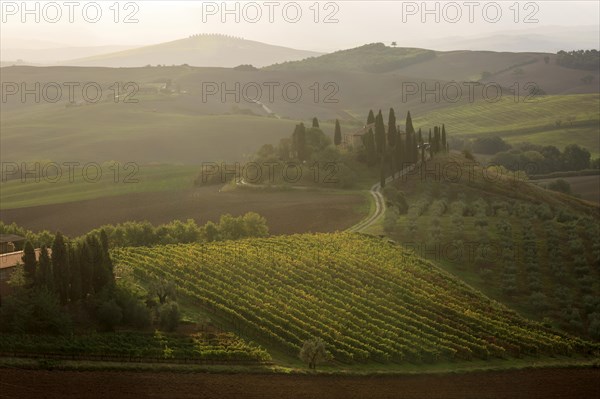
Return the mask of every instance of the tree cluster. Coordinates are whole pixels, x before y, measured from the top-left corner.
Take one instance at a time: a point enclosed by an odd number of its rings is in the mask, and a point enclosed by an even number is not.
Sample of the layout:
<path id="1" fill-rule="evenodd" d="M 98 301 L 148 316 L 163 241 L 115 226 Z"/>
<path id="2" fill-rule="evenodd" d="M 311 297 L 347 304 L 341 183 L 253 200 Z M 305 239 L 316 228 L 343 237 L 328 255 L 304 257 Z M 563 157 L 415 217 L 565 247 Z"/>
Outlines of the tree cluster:
<path id="1" fill-rule="evenodd" d="M 445 126 L 435 126 L 432 133 L 431 128 L 426 142 L 420 128 L 418 132 L 414 128 L 410 111 L 407 113 L 404 133 L 397 124 L 394 108 L 390 108 L 388 115 L 387 129 L 381 109 L 376 116 L 371 109 L 368 115 L 366 127 L 368 131 L 362 137 L 364 149 L 363 153 L 359 154 L 359 160 L 363 161 L 369 166 L 379 165 L 381 169 L 381 178 L 382 188 L 385 184 L 385 177 L 389 171 L 394 175 L 408 164 L 412 164 L 433 157 L 435 154 L 448 151 L 448 147 Z"/>
<path id="2" fill-rule="evenodd" d="M 593 49 L 591 50 L 576 50 L 567 52 L 562 50 L 558 52 L 556 61 L 558 65 L 573 69 L 590 70 L 598 70 L 600 67 L 600 54 L 598 50 Z"/>
<path id="3" fill-rule="evenodd" d="M 542 174 L 560 171 L 578 171 L 590 168 L 592 164 L 590 160 L 591 154 L 587 149 L 583 148 L 576 144 L 569 144 L 562 152 L 554 146 L 541 146 L 528 143 L 524 143 L 517 148 L 511 150 L 498 153 L 492 158 L 491 162 L 505 167 L 510 170 L 525 170 L 529 174 Z"/>

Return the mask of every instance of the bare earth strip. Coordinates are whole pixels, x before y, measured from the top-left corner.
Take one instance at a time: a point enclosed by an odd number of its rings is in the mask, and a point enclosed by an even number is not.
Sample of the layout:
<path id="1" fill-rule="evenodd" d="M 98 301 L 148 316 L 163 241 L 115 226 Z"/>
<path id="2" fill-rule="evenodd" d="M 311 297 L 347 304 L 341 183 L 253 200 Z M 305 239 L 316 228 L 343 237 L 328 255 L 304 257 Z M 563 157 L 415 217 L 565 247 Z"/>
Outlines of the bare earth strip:
<path id="1" fill-rule="evenodd" d="M 221 398 L 282 398 L 299 399 L 318 398 L 328 399 L 381 398 L 425 399 L 450 398 L 473 399 L 504 398 L 517 399 L 521 398 L 566 399 L 598 398 L 600 394 L 600 369 L 538 369 L 514 371 L 477 372 L 462 374 L 388 376 L 318 376 L 258 374 L 192 374 L 125 372 L 84 372 L 0 369 L 0 396 L 10 398 L 59 398 L 63 399 L 106 398 Z"/>
<path id="2" fill-rule="evenodd" d="M 155 224 L 166 223 L 175 219 L 185 220 L 191 218 L 202 224 L 209 220 L 217 221 L 222 214 L 227 213 L 237 216 L 253 210 L 266 218 L 272 234 L 286 234 L 310 232 L 331 232 L 348 228 L 359 221 L 362 216 L 360 209 L 363 205 L 365 200 L 361 195 L 344 193 L 336 194 L 319 190 L 309 191 L 294 190 L 293 194 L 288 191 L 234 190 L 227 192 L 219 192 L 220 186 L 210 186 L 190 190 L 152 193 L 140 193 L 67 203 L 6 210 L 0 210 L 0 219 L 6 223 L 14 222 L 33 231 L 47 229 L 52 231 L 59 230 L 68 235 L 78 235 L 105 224 L 114 224 L 131 220 L 140 221 L 147 220 Z"/>

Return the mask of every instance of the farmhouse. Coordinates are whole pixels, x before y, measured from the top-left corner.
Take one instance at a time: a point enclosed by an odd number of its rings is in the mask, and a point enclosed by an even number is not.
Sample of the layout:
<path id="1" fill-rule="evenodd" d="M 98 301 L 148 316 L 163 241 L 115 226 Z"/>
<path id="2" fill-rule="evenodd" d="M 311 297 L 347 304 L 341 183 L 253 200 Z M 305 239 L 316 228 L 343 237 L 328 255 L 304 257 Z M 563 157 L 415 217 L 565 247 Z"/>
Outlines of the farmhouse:
<path id="1" fill-rule="evenodd" d="M 2 299 L 11 294 L 11 287 L 8 283 L 12 275 L 22 263 L 23 250 L 14 252 L 0 254 L 0 305 L 2 305 Z M 38 259 L 41 251 L 40 249 L 36 249 L 35 252 Z"/>
<path id="2" fill-rule="evenodd" d="M 344 149 L 356 151 L 364 146 L 363 141 L 363 136 L 371 129 L 375 132 L 375 123 L 371 123 L 364 126 L 358 130 L 350 133 L 343 134 L 342 141 L 342 146 Z M 400 126 L 397 126 L 397 130 L 403 137 L 406 133 L 404 131 L 400 130 Z M 386 133 L 388 129 L 388 124 L 384 124 L 385 129 Z"/>
<path id="3" fill-rule="evenodd" d="M 24 237 L 12 234 L 0 234 L 0 254 L 12 252 L 22 249 L 25 239 Z"/>

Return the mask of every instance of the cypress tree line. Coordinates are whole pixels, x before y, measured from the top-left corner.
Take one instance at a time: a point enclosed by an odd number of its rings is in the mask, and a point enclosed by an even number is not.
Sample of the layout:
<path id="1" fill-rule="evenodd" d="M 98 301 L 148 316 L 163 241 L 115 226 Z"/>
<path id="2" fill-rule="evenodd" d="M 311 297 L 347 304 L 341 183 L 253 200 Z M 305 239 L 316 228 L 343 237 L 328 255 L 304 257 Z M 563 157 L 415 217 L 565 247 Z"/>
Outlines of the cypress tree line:
<path id="1" fill-rule="evenodd" d="M 337 147 L 338 146 L 342 143 L 342 139 L 341 130 L 340 124 L 338 119 L 336 119 L 334 137 L 334 143 Z"/>

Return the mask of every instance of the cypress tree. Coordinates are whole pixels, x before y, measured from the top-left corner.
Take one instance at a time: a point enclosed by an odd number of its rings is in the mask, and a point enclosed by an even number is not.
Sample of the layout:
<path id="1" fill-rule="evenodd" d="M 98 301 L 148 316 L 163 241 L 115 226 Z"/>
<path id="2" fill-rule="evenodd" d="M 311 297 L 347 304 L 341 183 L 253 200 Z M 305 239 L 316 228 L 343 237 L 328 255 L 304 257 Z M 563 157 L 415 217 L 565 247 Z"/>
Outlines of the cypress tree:
<path id="1" fill-rule="evenodd" d="M 367 125 L 373 124 L 375 122 L 375 118 L 374 114 L 372 110 L 370 110 L 368 116 L 367 121 Z"/>
<path id="2" fill-rule="evenodd" d="M 304 124 L 300 123 L 301 124 L 297 125 L 293 134 L 293 144 L 295 157 L 300 161 L 304 161 L 306 158 L 306 130 Z"/>
<path id="3" fill-rule="evenodd" d="M 423 145 L 424 143 L 423 139 L 422 134 L 421 128 L 419 128 L 418 133 L 418 141 L 419 145 Z"/>
<path id="4" fill-rule="evenodd" d="M 334 143 L 337 147 L 338 146 L 342 143 L 342 137 L 340 124 L 338 119 L 336 119 L 335 128 L 334 139 Z"/>
<path id="5" fill-rule="evenodd" d="M 51 256 L 52 266 L 55 288 L 58 292 L 62 304 L 66 304 L 68 300 L 69 280 L 70 282 L 68 256 L 67 249 L 63 235 L 59 232 L 57 232 L 53 243 Z"/>
<path id="6" fill-rule="evenodd" d="M 396 143 L 397 135 L 396 124 L 396 120 L 395 113 L 393 108 L 390 108 L 388 120 L 388 143 L 389 147 L 394 147 Z"/>
<path id="7" fill-rule="evenodd" d="M 320 126 L 319 127 L 319 122 L 317 118 L 315 116 L 312 121 L 312 127 L 315 128 L 319 128 Z"/>
<path id="8" fill-rule="evenodd" d="M 406 119 L 406 131 L 407 135 L 410 134 L 414 134 L 415 132 L 413 125 L 411 116 L 410 111 L 408 111 Z"/>
<path id="9" fill-rule="evenodd" d="M 91 266 L 92 276 L 92 287 L 94 293 L 98 293 L 110 282 L 109 271 L 106 267 L 102 246 L 96 235 L 90 233 L 86 239 L 88 250 L 88 260 Z"/>
<path id="10" fill-rule="evenodd" d="M 80 249 L 78 244 L 78 246 L 69 247 L 69 251 L 70 277 L 70 286 L 69 297 L 72 302 L 79 301 L 82 297 L 82 288 L 81 259 L 80 255 L 81 255 Z"/>
<path id="11" fill-rule="evenodd" d="M 401 171 L 404 165 L 403 164 L 406 160 L 405 161 L 404 148 L 405 146 L 403 142 L 402 137 L 398 129 L 397 131 L 397 135 L 395 149 L 394 147 L 396 162 L 396 170 Z"/>
<path id="12" fill-rule="evenodd" d="M 432 141 L 433 140 L 432 136 L 432 132 L 430 127 L 429 132 L 428 142 L 429 144 L 429 154 L 430 158 L 433 158 L 433 154 L 434 144 Z"/>
<path id="13" fill-rule="evenodd" d="M 413 128 L 412 139 L 411 137 L 412 154 L 412 158 L 414 163 L 418 162 L 418 144 L 416 136 L 416 134 Z"/>
<path id="14" fill-rule="evenodd" d="M 78 254 L 79 266 L 81 277 L 81 298 L 85 299 L 88 294 L 92 294 L 93 290 L 92 286 L 93 274 L 93 266 L 91 262 L 90 257 L 87 241 L 83 239 L 83 242 L 78 246 L 77 250 Z"/>
<path id="15" fill-rule="evenodd" d="M 385 150 L 385 144 L 386 140 L 385 135 L 385 127 L 381 110 L 379 110 L 378 114 L 375 120 L 375 136 L 376 152 L 380 157 L 384 154 Z"/>
<path id="16" fill-rule="evenodd" d="M 377 155 L 376 153 L 374 136 L 372 129 L 368 129 L 370 130 L 363 136 L 363 144 L 365 147 L 367 162 L 367 166 L 372 166 L 376 163 Z"/>
<path id="17" fill-rule="evenodd" d="M 38 286 L 47 288 L 50 291 L 54 291 L 54 285 L 53 280 L 52 267 L 49 253 L 47 248 L 45 245 L 41 247 L 39 259 L 39 266 L 37 276 L 37 284 Z"/>
<path id="18" fill-rule="evenodd" d="M 442 147 L 443 151 L 447 152 L 447 146 L 446 133 L 445 126 L 443 123 L 442 127 L 442 131 L 441 138 Z"/>
<path id="19" fill-rule="evenodd" d="M 21 258 L 24 266 L 25 278 L 27 286 L 32 286 L 35 284 L 36 278 L 37 261 L 36 256 L 35 249 L 32 243 L 28 240 L 24 246 L 23 254 Z"/>
<path id="20" fill-rule="evenodd" d="M 112 260 L 110 256 L 109 248 L 108 237 L 104 229 L 102 229 L 100 233 L 100 243 L 102 250 L 104 266 L 108 274 L 109 282 L 114 284 L 114 266 Z"/>
<path id="21" fill-rule="evenodd" d="M 441 147 L 440 128 L 437 125 L 434 131 L 434 141 L 435 145 L 434 152 L 439 154 Z"/>

